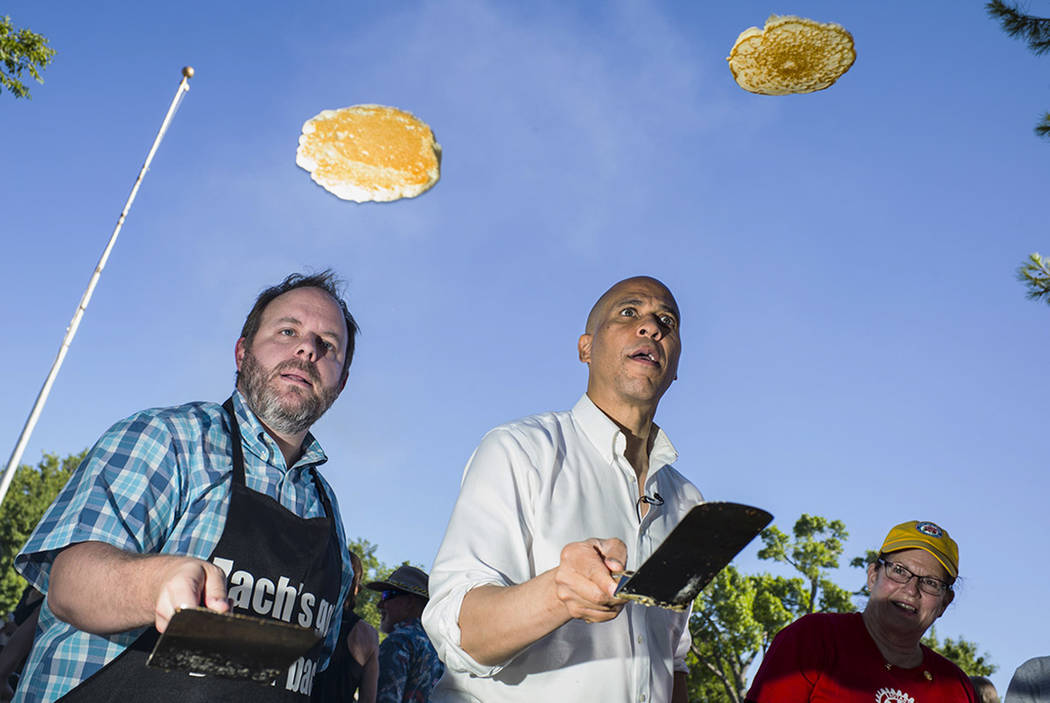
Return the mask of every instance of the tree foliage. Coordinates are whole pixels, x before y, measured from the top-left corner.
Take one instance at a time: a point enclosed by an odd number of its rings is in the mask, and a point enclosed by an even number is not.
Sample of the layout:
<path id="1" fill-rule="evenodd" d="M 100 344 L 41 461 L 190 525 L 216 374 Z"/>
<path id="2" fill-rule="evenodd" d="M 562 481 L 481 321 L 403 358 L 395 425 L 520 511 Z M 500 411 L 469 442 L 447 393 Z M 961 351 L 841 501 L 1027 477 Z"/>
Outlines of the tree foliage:
<path id="1" fill-rule="evenodd" d="M 14 558 L 56 496 L 85 455 L 85 451 L 62 458 L 55 454 L 44 454 L 42 459 L 35 467 L 23 464 L 16 470 L 0 510 L 0 614 L 12 611 L 26 583 L 13 568 Z"/>
<path id="2" fill-rule="evenodd" d="M 989 676 L 997 670 L 997 665 L 991 663 L 990 656 L 987 652 L 982 655 L 977 654 L 978 645 L 961 637 L 956 640 L 947 637 L 942 643 L 938 640 L 934 626 L 922 640 L 923 644 L 940 653 L 958 666 L 969 676 Z"/>
<path id="3" fill-rule="evenodd" d="M 831 582 L 826 570 L 836 568 L 848 534 L 842 522 L 803 514 L 795 524 L 790 537 L 775 526 L 765 529 L 760 537 L 764 546 L 758 553 L 759 558 L 790 565 L 799 576 L 785 577 L 768 574 L 744 575 L 731 565 L 722 571 L 697 598 L 690 621 L 691 636 L 689 687 L 690 700 L 740 703 L 746 694 L 748 669 L 758 656 L 766 650 L 775 634 L 800 616 L 814 612 L 849 612 L 854 610 L 850 593 Z"/>
<path id="4" fill-rule="evenodd" d="M 759 558 L 788 564 L 801 574 L 804 588 L 800 596 L 800 615 L 816 612 L 849 612 L 854 610 L 850 593 L 831 582 L 826 575 L 828 569 L 837 569 L 848 533 L 842 521 L 804 514 L 796 522 L 793 529 L 793 538 L 789 538 L 774 525 L 763 531 L 761 538 L 765 546 L 758 554 Z"/>
<path id="5" fill-rule="evenodd" d="M 989 15 L 999 20 L 1003 29 L 1012 37 L 1018 37 L 1024 40 L 1035 54 L 1039 55 L 1050 52 L 1050 18 L 1041 18 L 1028 15 L 1020 11 L 1019 7 L 1005 3 L 1000 0 L 992 0 L 986 4 L 986 9 Z"/>
<path id="6" fill-rule="evenodd" d="M 1027 296 L 1030 300 L 1043 301 L 1050 305 L 1050 261 L 1037 252 L 1029 255 L 1029 260 L 1017 269 L 1018 280 L 1025 284 L 1028 289 Z"/>
<path id="7" fill-rule="evenodd" d="M 1011 5 L 999 0 L 992 0 L 986 3 L 986 9 L 989 15 L 1000 22 L 1003 29 L 1009 36 L 1023 39 L 1037 56 L 1050 52 L 1050 18 L 1037 17 L 1023 13 L 1016 5 Z M 1035 128 L 1036 134 L 1043 137 L 1050 137 L 1050 112 L 1047 112 Z"/>
<path id="8" fill-rule="evenodd" d="M 688 662 L 690 667 L 689 688 L 691 700 L 741 702 L 747 689 L 747 672 L 757 656 L 767 648 L 775 633 L 794 620 L 801 603 L 802 581 L 768 574 L 744 575 L 731 565 L 720 573 L 698 597 L 689 623 L 692 639 Z"/>
<path id="9" fill-rule="evenodd" d="M 40 73 L 52 60 L 55 50 L 48 46 L 48 40 L 43 36 L 35 33 L 26 28 L 15 30 L 9 16 L 4 16 L 0 21 L 0 93 L 5 87 L 17 98 L 31 98 L 29 91 L 22 81 L 25 71 L 38 82 L 43 83 Z"/>

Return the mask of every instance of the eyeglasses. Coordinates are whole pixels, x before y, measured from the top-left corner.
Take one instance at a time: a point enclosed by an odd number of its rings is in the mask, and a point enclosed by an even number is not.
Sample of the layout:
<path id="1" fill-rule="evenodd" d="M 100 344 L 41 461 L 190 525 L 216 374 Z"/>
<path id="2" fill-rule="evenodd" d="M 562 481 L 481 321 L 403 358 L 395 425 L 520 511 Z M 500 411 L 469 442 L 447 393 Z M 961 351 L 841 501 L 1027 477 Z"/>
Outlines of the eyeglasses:
<path id="1" fill-rule="evenodd" d="M 877 563 L 885 568 L 886 575 L 893 581 L 900 584 L 908 584 L 913 578 L 918 579 L 919 590 L 931 596 L 941 596 L 952 587 L 940 579 L 928 576 L 920 576 L 914 573 L 901 564 L 894 562 L 889 562 L 880 558 Z"/>
<path id="2" fill-rule="evenodd" d="M 405 595 L 405 591 L 395 590 L 385 590 L 381 592 L 380 601 L 383 602 L 396 598 L 400 596 Z"/>

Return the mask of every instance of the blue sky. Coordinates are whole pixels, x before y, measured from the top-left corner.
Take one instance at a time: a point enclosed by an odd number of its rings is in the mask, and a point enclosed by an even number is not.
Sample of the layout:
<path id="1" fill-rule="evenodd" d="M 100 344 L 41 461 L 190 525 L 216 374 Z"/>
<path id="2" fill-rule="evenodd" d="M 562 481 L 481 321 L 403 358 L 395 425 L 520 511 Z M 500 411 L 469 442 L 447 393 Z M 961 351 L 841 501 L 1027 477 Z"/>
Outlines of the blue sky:
<path id="1" fill-rule="evenodd" d="M 315 430 L 331 458 L 326 473 L 338 492 L 348 533 L 379 543 L 383 561 L 432 563 L 469 454 L 487 428 L 525 414 L 571 407 L 586 385 L 574 348 L 590 305 L 612 282 L 640 272 L 657 276 L 673 288 L 684 314 L 681 371 L 656 417 L 680 450 L 679 468 L 710 498 L 763 505 L 786 530 L 802 512 L 843 519 L 851 532 L 845 560 L 877 546 L 890 526 L 906 519 L 934 519 L 959 539 L 964 581 L 937 634 L 976 640 L 1001 668 L 993 678 L 1002 693 L 1015 666 L 1046 649 L 1046 353 L 1050 345 L 1050 308 L 1027 301 L 1013 273 L 1030 251 L 1049 250 L 1045 205 L 1050 149 L 1031 129 L 1050 104 L 1050 58 L 1036 57 L 984 15 L 983 2 L 843 3 L 529 2 L 200 3 L 172 4 L 15 2 L 4 8 L 16 24 L 46 34 L 59 53 L 29 102 L 0 96 L 3 319 L 16 336 L 0 349 L 7 378 L 0 410 L 0 445 L 12 447 L 187 63 L 198 72 L 147 177 L 23 460 L 85 449 L 114 421 L 144 407 L 226 397 L 233 385 L 233 343 L 255 294 L 290 271 L 333 267 L 346 281 L 349 301 L 363 329 L 347 390 Z M 442 179 L 420 199 L 355 205 L 326 194 L 294 162 L 301 123 L 323 110 L 361 103 L 389 104 L 411 111 L 430 124 L 444 148 Z M 830 90 L 804 96 L 760 97 L 737 88 L 724 61 L 738 33 L 773 12 L 840 22 L 856 37 L 858 61 Z M 738 561 L 744 570 L 770 569 L 750 548 Z M 836 579 L 859 587 L 862 573 L 846 566 Z"/>

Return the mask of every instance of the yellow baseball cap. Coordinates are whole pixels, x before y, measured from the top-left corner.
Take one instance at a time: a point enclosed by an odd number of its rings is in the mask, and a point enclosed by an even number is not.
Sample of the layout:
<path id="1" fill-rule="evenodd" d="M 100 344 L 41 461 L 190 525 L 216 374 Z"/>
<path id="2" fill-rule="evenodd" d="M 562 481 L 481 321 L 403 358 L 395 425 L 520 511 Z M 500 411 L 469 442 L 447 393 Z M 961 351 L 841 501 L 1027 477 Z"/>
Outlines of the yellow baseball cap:
<path id="1" fill-rule="evenodd" d="M 943 528 L 932 522 L 926 521 L 908 521 L 893 527 L 883 542 L 880 553 L 886 553 L 913 548 L 926 551 L 935 557 L 944 567 L 953 580 L 958 576 L 958 564 L 959 558 L 958 545 Z"/>

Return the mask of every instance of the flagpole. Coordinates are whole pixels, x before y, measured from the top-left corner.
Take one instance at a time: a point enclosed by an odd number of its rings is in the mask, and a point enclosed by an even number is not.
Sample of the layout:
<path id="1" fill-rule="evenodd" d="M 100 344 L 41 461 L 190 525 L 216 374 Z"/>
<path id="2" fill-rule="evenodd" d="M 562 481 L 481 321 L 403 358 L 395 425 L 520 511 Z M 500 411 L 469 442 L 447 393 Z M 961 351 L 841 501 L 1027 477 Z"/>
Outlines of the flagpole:
<path id="1" fill-rule="evenodd" d="M 93 273 L 68 327 L 50 371 L 38 395 L 4 471 L 3 477 L 0 481 L 0 506 L 3 501 L 23 453 L 80 323 L 84 313 L 126 218 L 152 160 L 184 96 L 189 91 L 189 80 L 194 76 L 194 68 L 187 66 L 182 69 L 182 79 L 165 117 L 144 162 L 114 229 Z"/>

